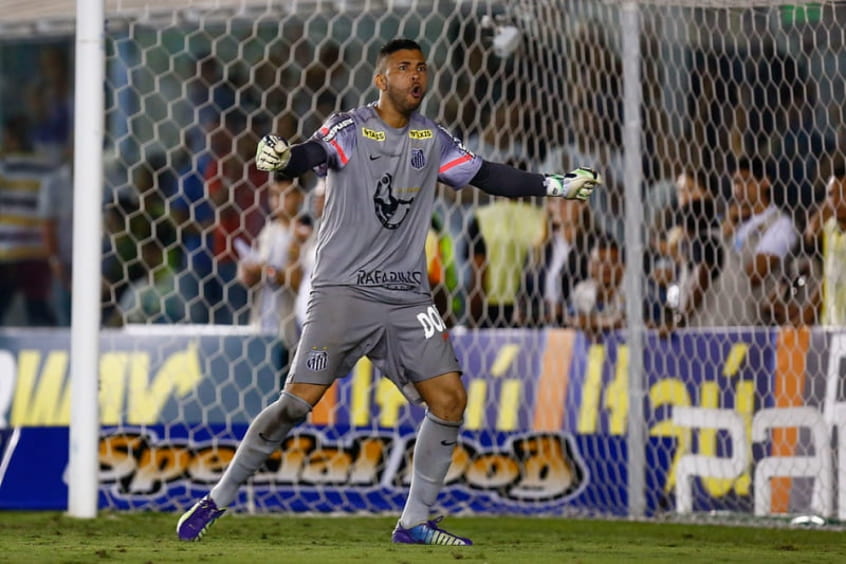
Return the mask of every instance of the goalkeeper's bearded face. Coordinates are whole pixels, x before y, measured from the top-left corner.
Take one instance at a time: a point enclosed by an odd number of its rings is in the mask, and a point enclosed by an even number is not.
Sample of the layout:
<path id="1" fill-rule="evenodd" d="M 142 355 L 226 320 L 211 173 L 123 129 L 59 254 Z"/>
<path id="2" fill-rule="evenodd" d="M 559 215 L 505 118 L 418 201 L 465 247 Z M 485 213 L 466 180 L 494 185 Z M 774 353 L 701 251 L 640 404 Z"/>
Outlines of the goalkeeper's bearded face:
<path id="1" fill-rule="evenodd" d="M 428 69 L 423 53 L 416 50 L 399 50 L 386 57 L 380 73 L 376 75 L 375 82 L 383 97 L 387 98 L 394 107 L 401 112 L 408 113 L 415 110 L 420 106 L 428 88 Z"/>

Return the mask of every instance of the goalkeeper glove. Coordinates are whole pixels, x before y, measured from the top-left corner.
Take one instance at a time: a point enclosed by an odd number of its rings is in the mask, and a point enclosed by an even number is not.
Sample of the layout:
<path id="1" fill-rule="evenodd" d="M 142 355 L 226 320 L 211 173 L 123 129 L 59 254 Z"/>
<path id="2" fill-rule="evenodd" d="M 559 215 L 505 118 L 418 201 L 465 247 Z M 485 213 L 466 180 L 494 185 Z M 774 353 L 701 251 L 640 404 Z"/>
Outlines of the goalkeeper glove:
<path id="1" fill-rule="evenodd" d="M 265 135 L 258 144 L 256 154 L 256 166 L 260 171 L 270 172 L 282 169 L 288 165 L 291 156 L 290 147 L 285 139 L 274 135 Z"/>
<path id="2" fill-rule="evenodd" d="M 596 186 L 602 184 L 602 177 L 594 170 L 587 167 L 579 167 L 564 175 L 556 174 L 545 175 L 544 185 L 548 196 L 557 197 L 562 197 L 566 199 L 576 199 L 584 201 L 588 199 Z"/>

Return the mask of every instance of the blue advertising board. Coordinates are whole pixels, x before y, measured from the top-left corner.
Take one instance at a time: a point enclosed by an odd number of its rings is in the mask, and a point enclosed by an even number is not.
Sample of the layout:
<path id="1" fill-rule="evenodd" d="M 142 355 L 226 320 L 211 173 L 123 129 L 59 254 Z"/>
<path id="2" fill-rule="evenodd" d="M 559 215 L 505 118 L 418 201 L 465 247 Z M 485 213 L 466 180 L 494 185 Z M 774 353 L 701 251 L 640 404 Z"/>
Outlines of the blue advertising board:
<path id="1" fill-rule="evenodd" d="M 452 336 L 469 394 L 465 423 L 439 503 L 446 510 L 499 514 L 627 514 L 628 348 L 619 334 L 594 343 L 581 334 L 563 330 L 494 330 L 457 333 Z M 249 422 L 278 392 L 282 376 L 281 351 L 271 338 L 252 335 L 126 335 L 105 332 L 101 344 L 100 507 L 178 510 L 206 492 L 223 472 Z M 235 508 L 250 506 L 265 510 L 355 512 L 400 511 L 407 491 L 415 430 L 423 414 L 422 408 L 407 403 L 404 397 L 365 360 L 335 385 L 313 415 L 264 466 L 239 496 Z M 647 435 L 647 512 L 654 514 L 673 509 L 674 465 L 688 451 L 722 456 L 731 448 L 719 431 L 691 433 L 672 425 L 673 406 L 732 408 L 750 420 L 756 410 L 776 405 L 778 330 L 761 330 L 680 333 L 666 340 L 650 334 L 646 339 L 643 410 Z M 68 334 L 60 332 L 0 334 L 0 369 L 5 369 L 0 399 L 0 508 L 65 508 L 67 500 Z M 749 510 L 751 505 L 749 473 L 733 481 L 698 479 L 693 490 L 697 509 Z M 759 457 L 768 447 L 759 443 L 752 454 Z"/>

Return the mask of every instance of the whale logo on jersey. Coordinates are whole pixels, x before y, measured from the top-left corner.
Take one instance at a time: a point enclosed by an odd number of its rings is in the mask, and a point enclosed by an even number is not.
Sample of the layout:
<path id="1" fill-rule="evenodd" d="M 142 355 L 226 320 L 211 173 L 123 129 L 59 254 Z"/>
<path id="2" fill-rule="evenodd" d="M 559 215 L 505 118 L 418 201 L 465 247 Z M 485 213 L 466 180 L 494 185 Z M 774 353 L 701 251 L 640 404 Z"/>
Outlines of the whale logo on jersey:
<path id="1" fill-rule="evenodd" d="M 393 192 L 392 177 L 391 173 L 385 173 L 378 182 L 373 198 L 375 212 L 377 217 L 385 228 L 393 230 L 398 228 L 406 218 L 410 212 L 410 206 L 415 198 L 405 200 L 396 197 Z"/>

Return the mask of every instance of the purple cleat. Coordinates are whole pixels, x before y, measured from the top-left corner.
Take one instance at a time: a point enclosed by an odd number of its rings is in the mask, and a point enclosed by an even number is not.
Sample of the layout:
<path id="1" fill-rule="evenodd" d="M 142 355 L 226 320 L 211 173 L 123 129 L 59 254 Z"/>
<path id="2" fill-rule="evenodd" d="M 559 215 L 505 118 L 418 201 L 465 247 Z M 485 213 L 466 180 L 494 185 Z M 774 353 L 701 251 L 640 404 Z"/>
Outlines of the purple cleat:
<path id="1" fill-rule="evenodd" d="M 428 521 L 407 529 L 403 528 L 398 522 L 393 532 L 392 542 L 396 543 L 411 544 L 444 545 L 461 546 L 474 544 L 470 539 L 458 536 L 448 532 L 438 527 L 438 524 L 444 517 L 439 517 L 435 519 Z"/>
<path id="2" fill-rule="evenodd" d="M 224 513 L 225 509 L 219 509 L 208 494 L 200 500 L 190 509 L 181 516 L 177 524 L 177 534 L 180 540 L 187 541 L 198 541 L 213 523 Z"/>

